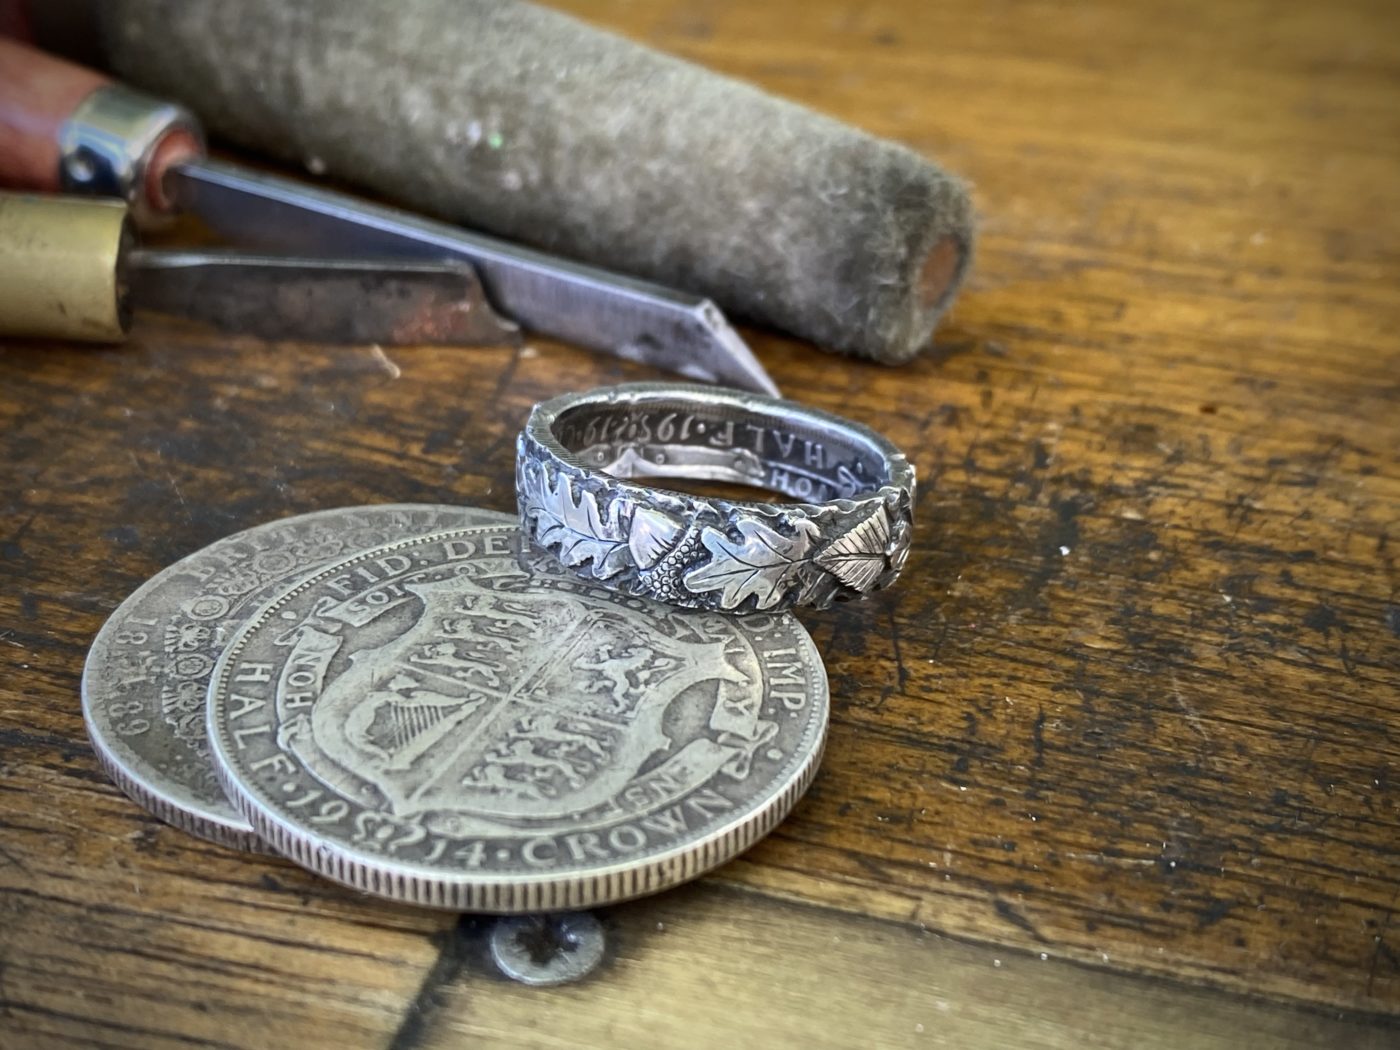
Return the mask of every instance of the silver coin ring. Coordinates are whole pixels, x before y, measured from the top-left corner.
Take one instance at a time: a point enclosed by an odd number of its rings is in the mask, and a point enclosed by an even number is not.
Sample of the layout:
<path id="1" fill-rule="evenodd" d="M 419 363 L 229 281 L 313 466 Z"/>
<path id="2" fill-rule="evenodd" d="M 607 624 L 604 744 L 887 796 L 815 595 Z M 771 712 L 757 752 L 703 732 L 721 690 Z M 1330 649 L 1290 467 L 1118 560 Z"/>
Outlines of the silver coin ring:
<path id="1" fill-rule="evenodd" d="M 563 395 L 535 406 L 518 441 L 517 492 L 523 529 L 530 540 L 581 576 L 614 590 L 690 608 L 739 613 L 826 606 L 860 597 L 893 583 L 902 569 L 911 541 L 915 477 L 914 467 L 887 439 L 865 426 L 792 401 L 702 385 L 640 383 Z M 695 495 L 645 484 L 641 479 L 663 477 L 735 482 L 772 490 L 796 502 L 739 501 Z"/>

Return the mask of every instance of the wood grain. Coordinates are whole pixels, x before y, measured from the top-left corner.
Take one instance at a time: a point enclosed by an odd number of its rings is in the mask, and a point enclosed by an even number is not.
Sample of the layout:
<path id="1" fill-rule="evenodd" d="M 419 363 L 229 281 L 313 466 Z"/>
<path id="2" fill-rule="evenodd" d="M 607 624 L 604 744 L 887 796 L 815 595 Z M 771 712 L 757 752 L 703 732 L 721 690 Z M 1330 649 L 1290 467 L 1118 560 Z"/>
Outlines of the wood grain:
<path id="1" fill-rule="evenodd" d="M 582 1045 L 678 1048 L 737 1045 L 826 1048 L 943 1046 L 963 1048 L 1110 1046 L 1233 1050 L 1241 1046 L 1305 1050 L 1324 1046 L 1382 1050 L 1394 1037 L 1373 1024 L 1266 1005 L 1219 993 L 1112 975 L 1039 956 L 990 952 L 908 926 L 700 885 L 635 904 L 610 916 L 608 931 L 614 946 L 605 969 L 592 980 L 552 992 L 553 1009 L 539 1011 L 539 992 L 502 980 L 485 964 L 481 933 L 468 923 L 459 930 L 453 950 L 462 961 L 461 978 L 446 985 L 425 1029 L 424 1047 L 459 1047 L 477 1042 L 553 1050 Z"/>
<path id="2" fill-rule="evenodd" d="M 235 856 L 158 826 L 104 782 L 84 740 L 76 688 L 88 641 L 118 601 L 163 565 L 234 530 L 286 514 L 362 502 L 453 500 L 510 510 L 514 434 L 537 398 L 654 373 L 544 341 L 518 351 L 277 346 L 148 321 L 117 351 L 12 343 L 0 349 L 0 1028 L 22 1045 L 453 1045 L 470 1034 L 539 1045 L 684 1039 L 668 1008 L 694 1016 L 698 1041 L 995 1045 L 1145 1045 L 1165 1031 L 1180 1045 L 1386 1045 L 1400 1011 L 1399 612 L 1394 544 L 1400 506 L 1400 23 L 1391 4 L 1117 4 L 573 3 L 567 9 L 931 152 L 975 182 L 984 230 L 974 279 L 930 355 L 899 371 L 842 360 L 763 332 L 752 339 L 786 394 L 876 425 L 912 454 L 922 476 L 915 553 L 899 586 L 868 602 L 805 617 L 829 665 L 835 710 L 828 755 L 812 793 L 776 835 L 696 889 L 610 912 L 615 952 L 607 968 L 578 989 L 532 993 L 495 982 L 474 959 L 471 921 L 363 900 L 275 860 Z M 940 996 L 969 1026 L 929 1011 Z"/>

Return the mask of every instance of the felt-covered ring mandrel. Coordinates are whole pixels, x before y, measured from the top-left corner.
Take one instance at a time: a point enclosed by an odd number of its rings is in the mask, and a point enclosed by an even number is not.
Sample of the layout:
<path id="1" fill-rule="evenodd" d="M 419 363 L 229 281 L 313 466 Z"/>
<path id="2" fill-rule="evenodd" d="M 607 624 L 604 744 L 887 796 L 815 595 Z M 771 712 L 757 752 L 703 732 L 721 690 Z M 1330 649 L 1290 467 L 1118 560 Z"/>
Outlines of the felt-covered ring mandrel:
<path id="1" fill-rule="evenodd" d="M 106 61 L 138 87 L 184 102 L 218 135 L 372 190 L 411 207 L 587 262 L 708 295 L 734 314 L 789 331 L 827 348 L 890 362 L 903 362 L 925 346 L 967 269 L 973 236 L 972 210 L 964 183 L 914 152 L 741 83 L 528 3 L 490 0 L 245 0 L 110 0 L 97 6 Z"/>

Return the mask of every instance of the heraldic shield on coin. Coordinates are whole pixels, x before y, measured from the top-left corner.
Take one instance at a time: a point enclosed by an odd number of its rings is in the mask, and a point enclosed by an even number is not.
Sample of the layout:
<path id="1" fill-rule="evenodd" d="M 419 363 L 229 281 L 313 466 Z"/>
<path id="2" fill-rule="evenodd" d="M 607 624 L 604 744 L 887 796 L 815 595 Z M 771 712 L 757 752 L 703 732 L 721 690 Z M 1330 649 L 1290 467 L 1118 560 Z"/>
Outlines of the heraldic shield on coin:
<path id="1" fill-rule="evenodd" d="M 825 671 L 807 633 L 787 614 L 739 618 L 677 609 L 604 590 L 526 550 L 515 527 L 466 529 L 402 542 L 354 557 L 303 582 L 263 610 L 232 643 L 216 669 L 210 695 L 210 734 L 224 786 L 259 833 L 279 851 L 337 881 L 384 896 L 432 906 L 501 913 L 586 907 L 654 892 L 699 874 L 747 848 L 780 821 L 811 781 L 824 741 L 828 707 Z"/>
<path id="2" fill-rule="evenodd" d="M 89 737 L 105 771 L 128 796 L 168 823 L 221 844 L 249 850 L 266 848 L 227 800 L 214 772 L 207 745 L 205 700 L 209 678 L 224 646 L 258 609 L 292 583 L 328 564 L 396 540 L 452 529 L 514 520 L 498 512 L 441 505 L 390 504 L 325 510 L 266 523 L 225 538 L 173 564 L 145 583 L 113 612 L 92 644 L 82 678 L 82 704 Z"/>

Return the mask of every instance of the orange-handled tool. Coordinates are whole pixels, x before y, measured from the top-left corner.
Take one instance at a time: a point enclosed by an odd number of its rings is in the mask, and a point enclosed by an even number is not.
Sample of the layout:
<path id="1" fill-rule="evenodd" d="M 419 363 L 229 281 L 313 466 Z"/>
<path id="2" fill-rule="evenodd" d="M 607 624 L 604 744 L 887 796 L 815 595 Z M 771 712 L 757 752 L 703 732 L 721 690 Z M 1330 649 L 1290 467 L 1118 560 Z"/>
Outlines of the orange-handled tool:
<path id="1" fill-rule="evenodd" d="M 492 311 L 473 267 L 464 260 L 293 257 L 226 251 L 142 251 L 128 229 L 128 212 L 139 227 L 153 225 L 174 209 L 172 172 L 205 163 L 204 141 L 195 120 L 181 107 L 135 92 L 100 75 L 8 39 L 0 37 L 0 185 L 48 192 L 44 195 L 0 193 L 0 334 L 101 342 L 117 342 L 125 335 L 133 308 L 192 317 L 224 330 L 266 337 L 364 343 L 429 343 L 503 345 L 518 341 L 518 328 Z"/>
<path id="2" fill-rule="evenodd" d="M 118 85 L 99 74 L 6 38 L 0 38 L 0 185 L 47 192 L 77 192 L 123 198 L 140 224 L 174 208 L 163 181 L 167 172 L 176 165 L 204 157 L 204 141 L 196 121 L 185 109 Z"/>

